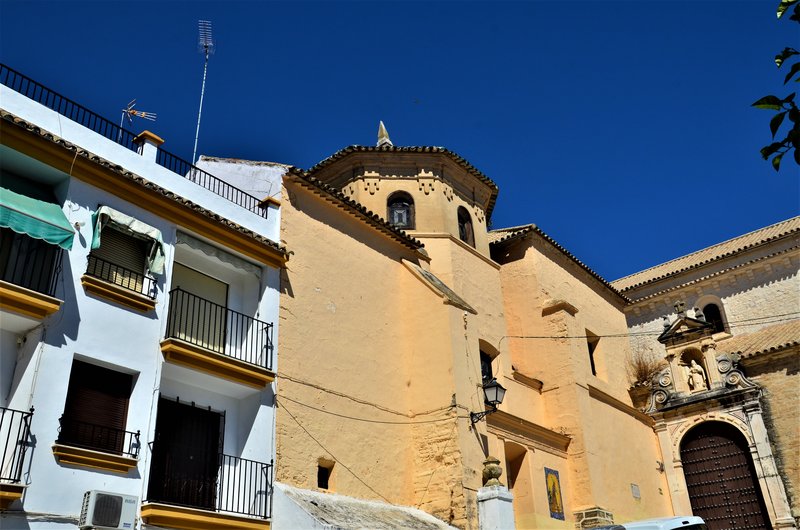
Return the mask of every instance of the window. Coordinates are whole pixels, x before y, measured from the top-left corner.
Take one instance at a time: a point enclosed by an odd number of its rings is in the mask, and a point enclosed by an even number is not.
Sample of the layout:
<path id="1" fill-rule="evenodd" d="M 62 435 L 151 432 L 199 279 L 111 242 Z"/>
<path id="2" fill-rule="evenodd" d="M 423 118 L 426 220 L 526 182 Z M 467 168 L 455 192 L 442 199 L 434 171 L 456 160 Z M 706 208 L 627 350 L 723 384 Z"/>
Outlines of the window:
<path id="1" fill-rule="evenodd" d="M 597 370 L 595 358 L 594 354 L 596 350 L 599 343 L 599 337 L 595 335 L 587 330 L 586 332 L 587 338 L 587 345 L 589 356 L 589 358 L 592 375 L 597 376 Z"/>
<path id="2" fill-rule="evenodd" d="M 458 220 L 459 238 L 464 242 L 473 247 L 475 247 L 474 232 L 470 214 L 464 206 L 460 206 L 457 212 Z"/>
<path id="3" fill-rule="evenodd" d="M 702 310 L 705 317 L 706 321 L 712 324 L 714 328 L 714 332 L 716 333 L 725 331 L 725 325 L 723 320 L 722 313 L 718 305 L 711 303 L 704 306 Z"/>
<path id="4" fill-rule="evenodd" d="M 317 486 L 318 488 L 327 490 L 332 489 L 332 477 L 334 462 L 320 458 L 317 468 Z"/>
<path id="5" fill-rule="evenodd" d="M 101 206 L 93 216 L 94 229 L 86 276 L 97 278 L 155 299 L 155 281 L 148 274 L 162 274 L 164 267 L 164 250 L 160 231 L 127 215 L 106 206 Z"/>
<path id="6" fill-rule="evenodd" d="M 102 231 L 102 242 L 100 247 L 90 252 L 87 269 L 88 274 L 133 291 L 142 292 L 144 288 L 147 247 L 146 241 L 110 227 L 105 227 Z"/>
<path id="7" fill-rule="evenodd" d="M 415 228 L 414 207 L 414 202 L 411 196 L 404 192 L 396 192 L 390 196 L 387 205 L 389 223 L 398 228 L 412 230 Z"/>
<path id="8" fill-rule="evenodd" d="M 133 376 L 78 360 L 73 360 L 64 411 L 60 421 L 58 443 L 111 453 L 129 453 L 131 440 L 126 440 L 126 425 L 129 399 L 132 390 Z"/>
<path id="9" fill-rule="evenodd" d="M 480 358 L 482 381 L 484 384 L 491 381 L 493 377 L 492 364 L 492 359 L 490 355 L 483 351 L 480 351 Z"/>

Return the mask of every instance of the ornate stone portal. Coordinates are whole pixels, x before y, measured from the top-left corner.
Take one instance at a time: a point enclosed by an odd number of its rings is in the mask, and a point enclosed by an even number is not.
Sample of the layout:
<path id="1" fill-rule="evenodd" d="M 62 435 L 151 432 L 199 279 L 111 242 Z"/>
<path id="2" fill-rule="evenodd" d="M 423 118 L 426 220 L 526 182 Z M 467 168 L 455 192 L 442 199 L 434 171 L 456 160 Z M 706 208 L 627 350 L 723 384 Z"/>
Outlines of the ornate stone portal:
<path id="1" fill-rule="evenodd" d="M 666 365 L 653 379 L 646 412 L 654 418 L 654 426 L 665 461 L 665 469 L 675 514 L 688 514 L 694 512 L 681 453 L 685 436 L 695 427 L 708 422 L 719 422 L 721 427 L 732 425 L 741 434 L 746 445 L 745 456 L 752 461 L 755 504 L 762 503 L 773 529 L 796 528 L 789 506 L 783 483 L 779 477 L 761 407 L 761 389 L 744 375 L 739 367 L 739 355 L 717 352 L 712 325 L 704 320 L 701 313 L 689 318 L 682 309 L 672 323 L 666 322 L 664 331 L 657 340 L 666 346 Z"/>

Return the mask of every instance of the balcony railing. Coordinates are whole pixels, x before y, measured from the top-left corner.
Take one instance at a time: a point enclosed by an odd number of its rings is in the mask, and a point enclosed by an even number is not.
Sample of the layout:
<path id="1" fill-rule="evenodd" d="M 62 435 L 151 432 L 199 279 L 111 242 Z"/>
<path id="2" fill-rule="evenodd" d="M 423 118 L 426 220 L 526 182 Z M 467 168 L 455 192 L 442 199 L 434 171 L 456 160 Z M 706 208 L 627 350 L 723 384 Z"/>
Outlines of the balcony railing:
<path id="1" fill-rule="evenodd" d="M 94 450 L 107 453 L 121 455 L 133 458 L 138 458 L 140 447 L 140 431 L 132 432 L 76 420 L 63 415 L 59 420 L 59 435 L 57 440 L 58 444 Z"/>
<path id="2" fill-rule="evenodd" d="M 255 461 L 224 454 L 211 455 L 205 458 L 196 458 L 198 448 L 152 441 L 150 445 L 153 454 L 148 488 L 147 501 L 195 508 L 217 512 L 238 514 L 265 519 L 271 517 L 272 477 L 273 464 Z"/>
<path id="3" fill-rule="evenodd" d="M 54 296 L 61 267 L 62 252 L 60 247 L 35 239 L 23 234 L 19 234 L 7 228 L 1 228 L 0 233 L 0 279 L 7 282 L 50 296 Z"/>
<path id="4" fill-rule="evenodd" d="M 0 481 L 8 482 L 15 484 L 21 483 L 27 449 L 30 443 L 30 429 L 34 408 L 27 412 L 0 407 L 0 458 Z"/>
<path id="5" fill-rule="evenodd" d="M 86 274 L 120 286 L 124 288 L 146 296 L 152 299 L 156 298 L 155 280 L 141 273 L 123 267 L 102 259 L 90 254 L 88 257 L 88 262 Z"/>
<path id="6" fill-rule="evenodd" d="M 132 151 L 138 151 L 138 147 L 134 141 L 136 135 L 67 98 L 57 93 L 3 64 L 0 64 L 0 83 L 108 139 Z M 188 179 L 222 197 L 264 218 L 268 217 L 268 207 L 262 204 L 258 198 L 249 194 L 172 154 L 159 148 L 156 163 Z"/>
<path id="7" fill-rule="evenodd" d="M 171 290 L 166 334 L 166 338 L 176 338 L 197 346 L 270 370 L 272 369 L 272 358 L 273 344 L 272 340 L 273 324 L 261 321 L 199 297 L 181 289 Z"/>

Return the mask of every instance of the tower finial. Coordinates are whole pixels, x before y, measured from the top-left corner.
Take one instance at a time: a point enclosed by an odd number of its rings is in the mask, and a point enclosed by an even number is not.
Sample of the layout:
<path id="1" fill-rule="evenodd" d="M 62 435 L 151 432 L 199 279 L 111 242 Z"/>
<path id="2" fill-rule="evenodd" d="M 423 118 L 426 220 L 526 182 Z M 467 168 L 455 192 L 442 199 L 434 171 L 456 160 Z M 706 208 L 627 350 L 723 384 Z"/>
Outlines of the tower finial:
<path id="1" fill-rule="evenodd" d="M 390 139 L 387 131 L 383 122 L 381 121 L 379 123 L 378 136 L 377 147 L 387 146 L 394 146 Z"/>

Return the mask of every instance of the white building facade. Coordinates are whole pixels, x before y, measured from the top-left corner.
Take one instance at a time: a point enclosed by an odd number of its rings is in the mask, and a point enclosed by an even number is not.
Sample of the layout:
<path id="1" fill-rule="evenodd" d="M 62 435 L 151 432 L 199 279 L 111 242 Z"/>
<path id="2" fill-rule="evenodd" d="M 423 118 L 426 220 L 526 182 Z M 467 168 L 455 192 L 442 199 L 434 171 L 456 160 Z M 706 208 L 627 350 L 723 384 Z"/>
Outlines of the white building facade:
<path id="1" fill-rule="evenodd" d="M 206 160 L 200 169 L 160 149 L 161 139 L 146 131 L 137 137 L 2 65 L 0 90 L 2 247 L 0 251 L 0 487 L 0 525 L 4 528 L 75 528 L 95 514 L 94 525 L 124 528 L 266 528 L 269 524 L 274 454 L 274 381 L 277 370 L 280 270 L 288 255 L 279 244 L 279 207 L 280 171 L 260 164 L 214 177 Z M 88 491 L 107 492 L 91 497 L 93 511 L 83 504 Z"/>

